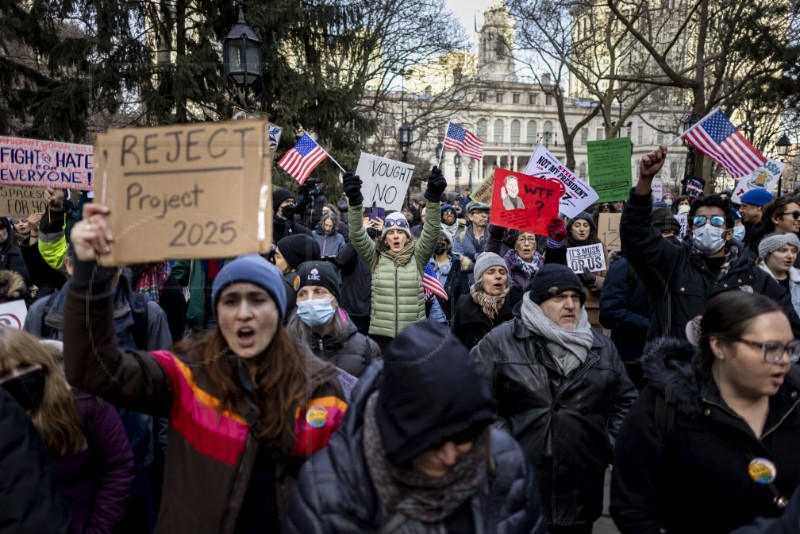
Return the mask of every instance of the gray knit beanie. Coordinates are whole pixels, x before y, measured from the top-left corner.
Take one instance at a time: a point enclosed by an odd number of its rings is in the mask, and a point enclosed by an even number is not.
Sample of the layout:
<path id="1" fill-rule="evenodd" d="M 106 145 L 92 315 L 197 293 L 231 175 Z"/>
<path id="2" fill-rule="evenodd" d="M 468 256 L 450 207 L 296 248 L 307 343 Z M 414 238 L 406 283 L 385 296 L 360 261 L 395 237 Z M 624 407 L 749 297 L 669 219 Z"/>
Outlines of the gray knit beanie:
<path id="1" fill-rule="evenodd" d="M 480 282 L 485 271 L 489 268 L 495 266 L 499 266 L 507 270 L 506 262 L 500 256 L 495 253 L 489 252 L 484 252 L 477 256 L 474 268 L 474 278 L 475 282 Z"/>
<path id="2" fill-rule="evenodd" d="M 787 245 L 793 246 L 800 252 L 800 239 L 793 233 L 773 233 L 764 237 L 759 244 L 758 249 L 760 259 L 763 260 L 773 252 Z"/>

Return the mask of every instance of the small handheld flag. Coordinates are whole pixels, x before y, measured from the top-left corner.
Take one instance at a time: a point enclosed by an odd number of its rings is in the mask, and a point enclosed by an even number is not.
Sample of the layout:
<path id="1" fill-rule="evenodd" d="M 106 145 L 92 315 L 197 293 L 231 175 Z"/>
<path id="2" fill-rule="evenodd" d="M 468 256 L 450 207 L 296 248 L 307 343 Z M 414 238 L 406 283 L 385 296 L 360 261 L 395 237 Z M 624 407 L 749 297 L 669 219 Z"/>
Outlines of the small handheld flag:
<path id="1" fill-rule="evenodd" d="M 427 301 L 432 295 L 436 295 L 444 300 L 448 300 L 448 296 L 435 271 L 432 264 L 429 262 L 426 266 L 423 273 L 423 281 L 424 297 Z"/>
<path id="2" fill-rule="evenodd" d="M 310 137 L 306 134 L 303 134 L 294 147 L 286 152 L 278 162 L 278 166 L 284 170 L 298 182 L 302 185 L 317 166 L 330 155 Z"/>
<path id="3" fill-rule="evenodd" d="M 750 175 L 754 171 L 762 166 L 768 159 L 744 137 L 721 110 L 717 109 L 705 116 L 692 128 L 683 133 L 683 137 L 693 146 L 722 166 L 734 177 L 739 178 Z"/>
<path id="4" fill-rule="evenodd" d="M 482 159 L 482 153 L 483 141 L 469 131 L 453 123 L 449 123 L 444 141 L 444 149 L 456 150 L 467 156 L 479 161 Z"/>

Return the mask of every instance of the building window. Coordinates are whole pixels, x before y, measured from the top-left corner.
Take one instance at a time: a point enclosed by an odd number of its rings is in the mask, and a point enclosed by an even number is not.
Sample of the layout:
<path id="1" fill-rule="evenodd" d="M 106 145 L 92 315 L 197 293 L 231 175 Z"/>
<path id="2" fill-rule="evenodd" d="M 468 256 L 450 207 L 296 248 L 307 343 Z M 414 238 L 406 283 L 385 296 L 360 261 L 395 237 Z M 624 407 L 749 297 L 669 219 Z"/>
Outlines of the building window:
<path id="1" fill-rule="evenodd" d="M 673 160 L 670 164 L 670 175 L 673 181 L 677 181 L 679 177 L 678 162 Z"/>
<path id="2" fill-rule="evenodd" d="M 499 92 L 496 95 L 496 103 L 503 103 L 503 93 Z"/>
<path id="3" fill-rule="evenodd" d="M 549 147 L 554 140 L 553 135 L 553 127 L 551 121 L 545 121 L 543 127 L 543 134 L 545 146 Z"/>
<path id="4" fill-rule="evenodd" d="M 655 143 L 657 146 L 662 144 L 664 141 L 664 135 L 663 131 L 664 129 L 664 125 L 659 123 L 658 128 L 656 135 L 656 141 Z"/>
<path id="5" fill-rule="evenodd" d="M 504 121 L 499 119 L 494 122 L 494 128 L 493 139 L 495 143 L 502 143 L 504 140 Z"/>
<path id="6" fill-rule="evenodd" d="M 510 143 L 520 143 L 521 128 L 521 124 L 519 120 L 513 120 L 511 124 L 510 133 Z"/>
<path id="7" fill-rule="evenodd" d="M 585 162 L 581 162 L 579 165 L 578 170 L 578 175 L 580 179 L 586 180 L 586 178 L 587 166 Z"/>
<path id="8" fill-rule="evenodd" d="M 638 125 L 637 140 L 637 145 L 642 145 L 643 143 L 643 132 L 644 128 L 641 124 L 639 127 Z"/>
<path id="9" fill-rule="evenodd" d="M 553 104 L 553 99 L 552 95 L 548 94 L 546 96 L 546 105 L 549 106 Z"/>
<path id="10" fill-rule="evenodd" d="M 601 127 L 596 129 L 596 140 L 600 140 L 604 139 L 605 131 L 603 127 Z"/>
<path id="11" fill-rule="evenodd" d="M 516 93 L 514 93 L 513 96 L 513 103 L 515 104 L 519 104 L 520 102 L 520 94 Z"/>
<path id="12" fill-rule="evenodd" d="M 529 94 L 529 104 L 532 105 L 536 105 L 537 103 L 537 94 Z"/>
<path id="13" fill-rule="evenodd" d="M 479 102 L 485 102 L 486 100 L 486 93 L 482 92 L 479 92 L 478 94 L 478 98 Z"/>
<path id="14" fill-rule="evenodd" d="M 532 145 L 537 143 L 537 126 L 536 121 L 529 121 L 527 125 L 526 140 L 528 144 Z"/>
<path id="15" fill-rule="evenodd" d="M 477 123 L 477 136 L 482 140 L 486 140 L 488 135 L 488 119 L 480 119 Z"/>
<path id="16" fill-rule="evenodd" d="M 588 140 L 589 129 L 584 127 L 581 131 L 580 140 L 581 145 L 586 145 Z"/>

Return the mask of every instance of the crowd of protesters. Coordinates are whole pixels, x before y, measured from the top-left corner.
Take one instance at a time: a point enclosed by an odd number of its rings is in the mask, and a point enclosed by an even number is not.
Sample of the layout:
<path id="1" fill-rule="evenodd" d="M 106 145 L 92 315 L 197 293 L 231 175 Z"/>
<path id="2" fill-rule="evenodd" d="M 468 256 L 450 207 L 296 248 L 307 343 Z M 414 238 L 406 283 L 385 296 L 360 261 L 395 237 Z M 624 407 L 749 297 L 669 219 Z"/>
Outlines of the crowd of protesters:
<path id="1" fill-rule="evenodd" d="M 548 220 L 546 236 L 490 224 L 492 206 L 470 199 L 467 191 L 450 192 L 442 170 L 433 167 L 422 195 L 399 211 L 378 214 L 365 204 L 359 176 L 345 172 L 342 198 L 331 204 L 314 179 L 294 192 L 276 187 L 274 191 L 271 253 L 107 267 L 97 263 L 115 239 L 107 207 L 53 188 L 46 191 L 47 212 L 0 221 L 0 302 L 23 300 L 29 309 L 22 330 L 0 329 L 0 532 L 209 532 L 590 533 L 607 505 L 620 532 L 800 533 L 800 459 L 800 370 L 800 197 L 752 189 L 734 203 L 730 193 L 688 196 L 670 192 L 654 200 L 651 185 L 667 158 L 663 145 L 643 158 L 629 198 L 595 204 L 573 217 Z M 607 261 L 604 271 L 574 271 L 567 265 L 568 249 L 599 244 Z M 609 252 L 597 232 L 600 214 L 620 212 L 620 251 Z M 611 466 L 610 502 L 604 502 L 604 482 Z"/>

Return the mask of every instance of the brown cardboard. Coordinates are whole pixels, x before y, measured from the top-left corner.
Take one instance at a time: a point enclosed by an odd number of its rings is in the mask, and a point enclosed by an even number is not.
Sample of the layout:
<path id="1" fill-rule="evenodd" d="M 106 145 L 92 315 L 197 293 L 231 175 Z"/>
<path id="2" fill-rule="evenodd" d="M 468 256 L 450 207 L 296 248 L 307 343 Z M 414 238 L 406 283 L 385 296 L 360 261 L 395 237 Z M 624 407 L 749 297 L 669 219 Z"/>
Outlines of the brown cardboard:
<path id="1" fill-rule="evenodd" d="M 266 120 L 199 123 L 149 128 L 111 130 L 95 137 L 96 188 L 95 202 L 105 204 L 111 210 L 110 221 L 115 237 L 111 252 L 100 260 L 103 265 L 113 265 L 159 261 L 167 259 L 189 259 L 231 257 L 268 249 L 271 228 L 271 157 L 265 153 Z"/>
<path id="2" fill-rule="evenodd" d="M 598 220 L 598 237 L 605 246 L 606 252 L 617 251 L 621 249 L 621 242 L 619 234 L 620 223 L 621 217 L 621 213 L 600 213 Z"/>
<path id="3" fill-rule="evenodd" d="M 36 213 L 44 213 L 47 207 L 47 203 L 44 198 L 45 188 L 18 186 L 2 186 L 0 189 L 0 216 L 13 217 L 27 217 Z"/>

